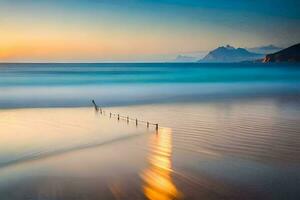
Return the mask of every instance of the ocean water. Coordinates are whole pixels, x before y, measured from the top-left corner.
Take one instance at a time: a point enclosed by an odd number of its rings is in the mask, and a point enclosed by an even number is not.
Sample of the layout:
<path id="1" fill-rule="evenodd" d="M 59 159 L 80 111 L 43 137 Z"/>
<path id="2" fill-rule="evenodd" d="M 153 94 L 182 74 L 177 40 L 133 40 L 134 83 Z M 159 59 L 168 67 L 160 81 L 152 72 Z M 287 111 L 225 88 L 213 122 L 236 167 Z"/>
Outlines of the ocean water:
<path id="1" fill-rule="evenodd" d="M 166 64 L 0 64 L 0 165 L 0 199 L 20 200 L 24 199 L 44 199 L 55 200 L 78 199 L 243 199 L 299 199 L 300 167 L 300 66 L 295 64 L 180 64 L 164 63 Z M 124 120 L 109 117 L 108 112 L 119 113 L 124 116 L 159 123 L 160 129 L 156 132 L 153 127 L 148 128 L 143 124 L 128 123 Z M 91 104 L 91 98 L 106 110 L 106 116 L 95 112 Z"/>
<path id="2" fill-rule="evenodd" d="M 95 99 L 98 104 L 104 106 L 151 103 L 158 102 L 195 101 L 208 99 L 229 98 L 237 96 L 259 96 L 282 95 L 292 95 L 300 93 L 300 66 L 296 64 L 208 64 L 188 63 L 184 64 L 166 63 L 136 63 L 120 64 L 116 63 L 98 64 L 50 64 L 0 64 L 0 107 L 25 107 L 72 106 L 86 106 L 90 105 L 91 99 Z"/>

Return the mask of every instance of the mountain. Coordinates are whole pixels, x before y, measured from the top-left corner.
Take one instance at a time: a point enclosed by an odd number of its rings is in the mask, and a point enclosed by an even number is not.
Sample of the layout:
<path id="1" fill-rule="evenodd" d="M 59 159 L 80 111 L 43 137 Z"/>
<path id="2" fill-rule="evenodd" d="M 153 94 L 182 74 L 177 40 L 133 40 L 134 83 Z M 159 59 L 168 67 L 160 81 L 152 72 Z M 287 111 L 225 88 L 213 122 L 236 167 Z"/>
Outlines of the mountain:
<path id="1" fill-rule="evenodd" d="M 229 45 L 225 46 L 219 47 L 218 48 L 214 50 L 209 52 L 203 59 L 199 60 L 199 62 L 220 62 L 222 63 L 227 62 L 225 63 L 232 62 L 240 62 L 245 61 L 256 60 L 264 57 L 263 56 L 262 54 L 252 53 L 243 48 L 235 48 Z"/>
<path id="2" fill-rule="evenodd" d="M 178 55 L 174 61 L 175 62 L 193 62 L 197 61 L 197 58 L 195 57 L 182 55 Z"/>
<path id="3" fill-rule="evenodd" d="M 300 62 L 300 43 L 297 44 L 292 46 L 275 53 L 266 55 L 262 62 L 266 63 L 273 62 Z"/>
<path id="4" fill-rule="evenodd" d="M 261 54 L 271 54 L 279 51 L 283 49 L 283 48 L 272 45 L 268 45 L 268 46 L 255 47 L 251 48 L 247 48 L 248 51 L 251 52 Z"/>

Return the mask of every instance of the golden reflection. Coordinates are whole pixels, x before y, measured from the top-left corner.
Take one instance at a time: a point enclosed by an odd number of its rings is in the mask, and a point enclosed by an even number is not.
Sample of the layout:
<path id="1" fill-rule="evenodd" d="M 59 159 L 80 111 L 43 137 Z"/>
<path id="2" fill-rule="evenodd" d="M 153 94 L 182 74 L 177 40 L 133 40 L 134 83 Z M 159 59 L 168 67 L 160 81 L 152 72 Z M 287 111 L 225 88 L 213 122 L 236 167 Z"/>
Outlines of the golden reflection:
<path id="1" fill-rule="evenodd" d="M 143 191 L 146 197 L 150 200 L 164 200 L 179 199 L 181 195 L 174 184 L 171 177 L 172 169 L 172 163 L 171 158 L 172 150 L 171 133 L 171 129 L 167 128 L 160 128 L 157 134 L 153 134 L 150 140 L 150 153 L 148 158 L 150 166 L 145 170 L 143 172 L 141 176 L 144 182 Z"/>

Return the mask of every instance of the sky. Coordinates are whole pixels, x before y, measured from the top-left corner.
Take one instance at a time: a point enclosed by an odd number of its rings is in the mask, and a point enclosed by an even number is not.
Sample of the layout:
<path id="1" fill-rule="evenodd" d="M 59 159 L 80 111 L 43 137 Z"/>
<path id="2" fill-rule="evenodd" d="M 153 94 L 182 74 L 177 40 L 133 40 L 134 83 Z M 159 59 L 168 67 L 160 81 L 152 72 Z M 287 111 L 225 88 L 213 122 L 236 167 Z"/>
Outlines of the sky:
<path id="1" fill-rule="evenodd" d="M 179 55 L 208 51 L 220 46 L 228 44 L 238 47 L 253 47 L 272 44 L 284 47 L 300 42 L 300 0 L 294 0 L 172 0 L 97 0 L 79 0 L 75 1 L 67 0 L 0 0 L 0 62 L 103 62 L 164 61 L 172 59 Z"/>

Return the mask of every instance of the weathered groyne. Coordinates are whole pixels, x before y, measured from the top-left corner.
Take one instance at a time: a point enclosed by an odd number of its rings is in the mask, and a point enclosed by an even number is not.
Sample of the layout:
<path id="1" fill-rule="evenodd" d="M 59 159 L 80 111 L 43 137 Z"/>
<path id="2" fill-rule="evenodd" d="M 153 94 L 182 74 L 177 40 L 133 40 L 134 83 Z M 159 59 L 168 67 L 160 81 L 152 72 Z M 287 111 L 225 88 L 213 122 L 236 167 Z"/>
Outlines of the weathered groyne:
<path id="1" fill-rule="evenodd" d="M 130 122 L 134 122 L 137 127 L 140 124 L 145 124 L 147 127 L 148 128 L 151 126 L 155 126 L 156 131 L 158 131 L 159 125 L 158 123 L 153 123 L 148 121 L 142 120 L 135 118 L 130 118 L 132 117 L 122 115 L 118 113 L 107 112 L 97 105 L 95 101 L 93 100 L 92 99 L 93 106 L 94 104 L 95 111 L 100 113 L 102 115 L 110 114 L 109 115 L 110 118 L 115 118 L 119 121 L 120 120 L 124 120 L 128 123 Z"/>

